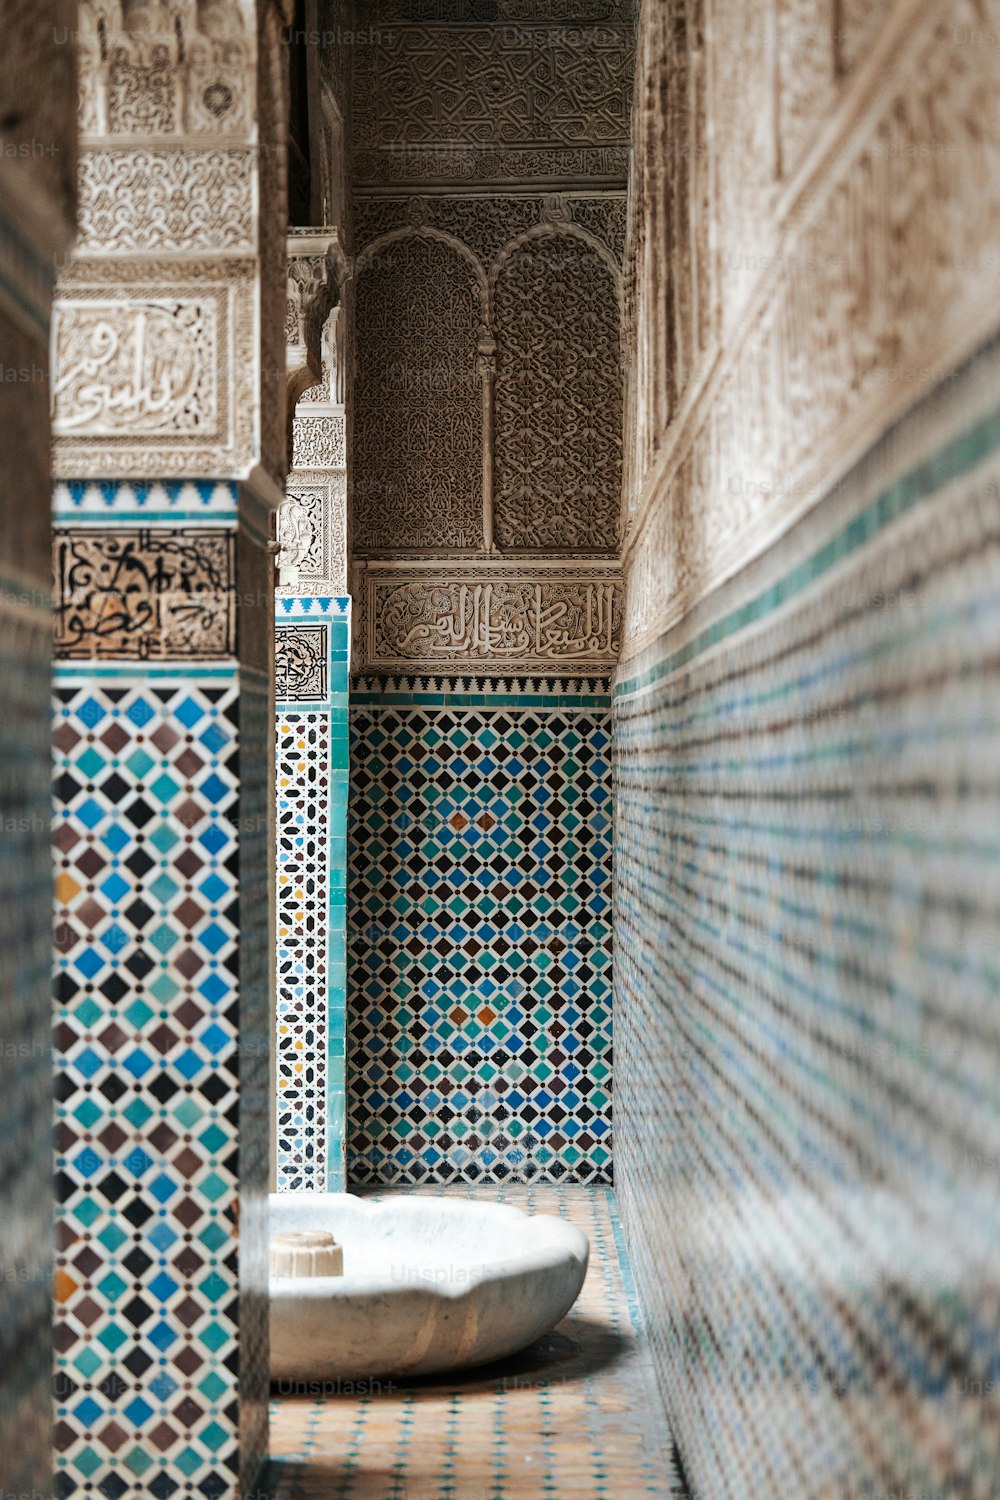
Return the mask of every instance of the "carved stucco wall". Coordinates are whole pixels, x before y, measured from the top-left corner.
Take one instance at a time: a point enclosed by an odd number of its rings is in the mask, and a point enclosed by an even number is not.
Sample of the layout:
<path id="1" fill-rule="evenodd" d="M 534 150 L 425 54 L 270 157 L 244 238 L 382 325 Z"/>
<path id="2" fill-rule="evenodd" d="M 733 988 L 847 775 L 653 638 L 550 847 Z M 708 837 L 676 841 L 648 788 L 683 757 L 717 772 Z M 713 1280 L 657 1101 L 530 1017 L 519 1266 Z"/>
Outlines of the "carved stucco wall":
<path id="1" fill-rule="evenodd" d="M 0 7 L 0 435 L 6 460 L 0 473 L 0 1089 L 0 1175 L 4 1211 L 0 1217 L 0 1438 L 4 1490 L 16 1495 L 51 1494 L 51 1305 L 53 1196 L 51 1146 L 51 785 L 47 767 L 51 716 L 51 651 L 49 337 L 55 261 L 65 255 L 72 235 L 76 192 L 75 54 L 70 40 L 77 24 L 74 3 L 40 6 L 24 0 Z"/>
<path id="2" fill-rule="evenodd" d="M 1000 127 L 996 87 L 997 5 L 894 0 L 875 5 L 681 0 L 644 5 L 639 38 L 629 241 L 624 647 L 615 687 L 616 1179 L 674 1432 L 696 1496 L 990 1494 L 998 1487 L 996 1110 L 991 1088 L 1000 1057 L 993 958 L 999 864 L 978 833 L 996 821 L 997 345 L 968 358 L 997 326 Z"/>
<path id="3" fill-rule="evenodd" d="M 81 234 L 76 253 L 61 269 L 54 322 L 56 656 L 55 689 L 57 972 L 55 1045 L 57 1182 L 56 1461 L 61 1496 L 89 1487 L 115 1493 L 192 1488 L 220 1496 L 249 1492 L 266 1449 L 266 1217 L 271 986 L 273 562 L 268 546 L 286 464 L 284 227 L 285 51 L 280 38 L 284 7 L 269 0 L 85 0 L 80 9 Z"/>
<path id="4" fill-rule="evenodd" d="M 633 30 L 627 5 L 574 21 L 540 6 L 510 17 L 502 6 L 486 22 L 449 6 L 374 14 L 365 44 L 353 48 L 353 161 L 357 267 L 357 411 L 351 505 L 355 596 L 360 602 L 356 667 L 440 671 L 443 663 L 484 672 L 608 671 L 618 642 L 572 628 L 581 589 L 594 619 L 603 609 L 602 587 L 615 588 L 621 477 L 620 281 L 625 219 L 626 144 Z M 508 649 L 492 662 L 489 634 L 463 624 L 471 575 L 476 585 L 505 598 L 505 629 L 522 637 L 521 657 L 512 668 Z M 377 642 L 364 626 L 373 592 L 365 567 L 378 568 L 380 594 L 396 566 L 402 570 L 390 615 L 406 625 L 390 642 L 384 628 Z M 539 560 L 576 554 L 605 559 L 605 573 L 539 570 Z M 553 630 L 538 630 L 516 602 L 538 592 Z"/>
<path id="5" fill-rule="evenodd" d="M 359 355 L 353 515 L 355 548 L 392 549 L 394 545 L 416 544 L 428 552 L 477 547 L 483 536 L 483 447 L 481 382 L 478 372 L 478 331 L 486 317 L 481 267 L 458 246 L 429 235 L 406 234 L 367 252 L 362 262 L 357 301 Z"/>

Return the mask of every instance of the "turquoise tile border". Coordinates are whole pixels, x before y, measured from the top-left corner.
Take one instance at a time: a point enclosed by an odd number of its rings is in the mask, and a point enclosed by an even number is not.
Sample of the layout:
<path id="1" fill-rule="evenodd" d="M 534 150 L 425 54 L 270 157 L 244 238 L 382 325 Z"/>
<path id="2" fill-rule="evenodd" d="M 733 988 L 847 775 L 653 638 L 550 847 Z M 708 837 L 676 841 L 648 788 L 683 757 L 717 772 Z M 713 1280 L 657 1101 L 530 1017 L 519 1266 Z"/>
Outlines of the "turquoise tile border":
<path id="1" fill-rule="evenodd" d="M 613 694 L 616 701 L 643 691 L 694 660 L 706 650 L 761 621 L 798 595 L 919 503 L 969 471 L 1000 446 L 1000 412 L 994 412 L 922 463 L 886 490 L 820 548 L 786 574 L 784 578 L 709 626 L 683 647 L 640 672 L 614 685 Z"/>
<path id="2" fill-rule="evenodd" d="M 239 489 L 235 482 L 211 480 L 194 480 L 135 482 L 116 480 L 72 480 L 56 482 L 53 489 L 53 519 L 55 524 L 110 526 L 159 523 L 173 525 L 232 520 L 235 525 L 239 507 Z"/>
<path id="3" fill-rule="evenodd" d="M 611 692 L 605 694 L 587 695 L 455 693 L 443 692 L 352 692 L 350 701 L 352 706 L 392 707 L 422 707 L 483 708 L 513 710 L 565 711 L 570 708 L 607 710 L 611 703 Z"/>

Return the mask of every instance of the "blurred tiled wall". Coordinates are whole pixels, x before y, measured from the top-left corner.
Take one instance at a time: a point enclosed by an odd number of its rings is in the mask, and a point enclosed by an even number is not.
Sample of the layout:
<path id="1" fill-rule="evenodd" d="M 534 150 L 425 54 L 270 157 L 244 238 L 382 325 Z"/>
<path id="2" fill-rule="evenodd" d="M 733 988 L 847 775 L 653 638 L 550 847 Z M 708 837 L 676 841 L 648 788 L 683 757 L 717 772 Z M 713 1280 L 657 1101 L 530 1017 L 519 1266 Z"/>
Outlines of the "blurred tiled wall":
<path id="1" fill-rule="evenodd" d="M 616 1181 L 659 1358 L 668 1410 L 695 1494 L 752 1500 L 765 1495 L 851 1500 L 878 1495 L 988 1496 L 1000 1493 L 1000 973 L 1000 403 L 1000 358 L 994 349 L 889 437 L 813 516 L 623 672 L 615 693 L 616 875 Z"/>

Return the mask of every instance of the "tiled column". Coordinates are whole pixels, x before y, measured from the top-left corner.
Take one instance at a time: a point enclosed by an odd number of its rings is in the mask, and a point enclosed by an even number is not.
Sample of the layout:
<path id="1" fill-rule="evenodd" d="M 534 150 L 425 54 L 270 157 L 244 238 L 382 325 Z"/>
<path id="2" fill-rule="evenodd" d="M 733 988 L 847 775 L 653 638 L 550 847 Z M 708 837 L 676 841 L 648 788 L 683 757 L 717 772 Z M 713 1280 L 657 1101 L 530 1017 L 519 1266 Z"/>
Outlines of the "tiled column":
<path id="1" fill-rule="evenodd" d="M 343 1190 L 345 1137 L 346 837 L 348 781 L 348 682 L 350 599 L 281 596 L 277 610 L 277 786 L 278 898 L 277 923 L 277 1190 Z"/>
<path id="2" fill-rule="evenodd" d="M 50 1012 L 51 882 L 48 758 L 51 632 L 50 546 L 49 329 L 55 257 L 65 250 L 72 230 L 75 140 L 72 49 L 58 39 L 73 26 L 73 4 L 0 6 L 0 440 L 6 460 L 0 469 L 0 1016 L 0 1442 L 0 1473 L 5 1494 L 32 1496 L 49 1493 L 51 1465 L 50 1318 L 52 1240 Z"/>
<path id="3" fill-rule="evenodd" d="M 290 239 L 287 332 L 290 386 L 297 393 L 305 388 L 293 420 L 293 467 L 279 521 L 280 565 L 276 636 L 277 704 L 277 948 L 275 1185 L 278 1191 L 342 1191 L 345 1181 L 346 839 L 348 772 L 348 696 L 350 601 L 346 595 L 347 387 L 342 295 L 346 265 L 335 228 L 296 234 Z"/>
<path id="4" fill-rule="evenodd" d="M 275 90 L 279 57 L 272 7 L 224 1 L 187 14 L 183 42 L 141 7 L 135 27 L 85 51 L 84 144 L 80 252 L 61 280 L 55 337 L 56 527 L 56 823 L 58 927 L 57 1062 L 57 1482 L 59 1494 L 236 1496 L 252 1487 L 267 1445 L 266 1213 L 272 941 L 270 913 L 273 560 L 268 551 L 283 464 L 280 246 L 270 228 L 285 211 L 273 186 L 281 110 Z"/>

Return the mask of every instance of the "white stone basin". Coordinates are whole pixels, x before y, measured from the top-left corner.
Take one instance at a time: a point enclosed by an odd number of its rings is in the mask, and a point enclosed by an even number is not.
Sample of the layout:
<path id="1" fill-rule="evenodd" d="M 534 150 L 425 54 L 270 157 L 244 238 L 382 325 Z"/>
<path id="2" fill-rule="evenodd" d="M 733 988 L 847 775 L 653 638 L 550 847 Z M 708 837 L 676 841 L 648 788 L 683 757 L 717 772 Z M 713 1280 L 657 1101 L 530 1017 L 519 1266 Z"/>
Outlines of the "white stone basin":
<path id="1" fill-rule="evenodd" d="M 293 1193 L 270 1196 L 270 1233 L 329 1229 L 344 1249 L 344 1277 L 270 1277 L 271 1378 L 275 1381 L 354 1381 L 382 1375 L 413 1375 L 491 1362 L 520 1350 L 551 1329 L 573 1305 L 583 1285 L 589 1257 L 589 1240 L 577 1227 L 552 1216 L 523 1214 L 520 1210 L 490 1202 L 397 1195 L 379 1203 L 344 1194 Z"/>

